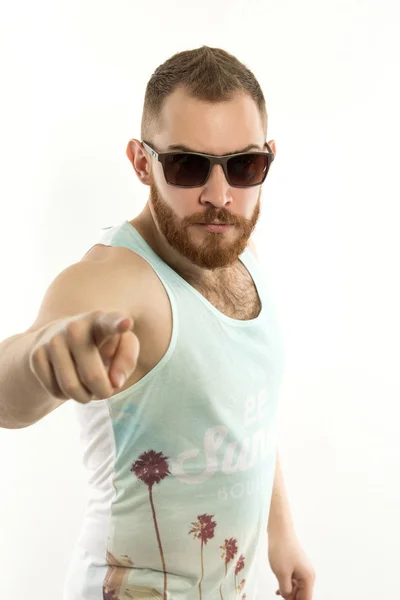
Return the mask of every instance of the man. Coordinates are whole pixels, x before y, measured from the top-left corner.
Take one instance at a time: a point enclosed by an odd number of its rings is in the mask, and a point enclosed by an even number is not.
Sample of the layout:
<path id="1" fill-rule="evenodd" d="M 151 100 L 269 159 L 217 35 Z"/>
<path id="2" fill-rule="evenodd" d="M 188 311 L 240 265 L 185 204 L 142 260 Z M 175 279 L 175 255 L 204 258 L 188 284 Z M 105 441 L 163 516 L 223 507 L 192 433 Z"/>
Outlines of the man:
<path id="1" fill-rule="evenodd" d="M 311 600 L 315 574 L 294 533 L 277 455 L 276 424 L 278 390 L 282 371 L 281 340 L 261 269 L 256 260 L 251 236 L 260 215 L 261 189 L 276 153 L 275 141 L 266 142 L 267 120 L 264 97 L 254 75 L 238 60 L 223 50 L 205 47 L 175 55 L 156 70 L 147 86 L 142 122 L 141 140 L 130 140 L 126 152 L 141 183 L 150 187 L 150 196 L 141 214 L 110 229 L 80 262 L 59 275 L 44 298 L 37 320 L 28 331 L 1 344 L 3 393 L 0 402 L 3 427 L 23 427 L 37 421 L 66 400 L 74 398 L 85 447 L 84 462 L 91 471 L 91 497 L 84 526 L 70 565 L 63 600 L 126 600 L 130 598 L 198 599 L 266 598 L 257 581 L 267 562 L 261 547 L 268 533 L 268 561 L 280 584 L 277 593 L 289 600 Z M 20 399 L 29 382 L 31 393 L 30 407 Z M 98 364 L 99 356 L 107 370 L 107 383 Z"/>

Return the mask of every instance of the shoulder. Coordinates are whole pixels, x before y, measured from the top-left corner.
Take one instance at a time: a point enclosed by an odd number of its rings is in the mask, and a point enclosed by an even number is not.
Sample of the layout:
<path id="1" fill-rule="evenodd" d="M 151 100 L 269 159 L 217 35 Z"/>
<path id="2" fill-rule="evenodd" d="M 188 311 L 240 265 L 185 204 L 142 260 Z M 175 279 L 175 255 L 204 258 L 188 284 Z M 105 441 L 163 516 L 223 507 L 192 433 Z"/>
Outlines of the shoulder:
<path id="1" fill-rule="evenodd" d="M 123 306 L 128 302 L 129 306 L 137 318 L 141 315 L 145 306 L 145 298 L 149 283 L 153 275 L 152 270 L 148 262 L 138 254 L 128 248 L 101 244 L 95 244 L 82 258 L 79 264 L 86 264 L 88 268 L 92 265 L 99 278 L 99 285 L 106 285 L 109 291 L 114 297 L 116 302 L 120 301 Z"/>
<path id="2" fill-rule="evenodd" d="M 80 262 L 86 262 L 93 263 L 100 262 L 103 266 L 105 271 L 116 269 L 123 271 L 127 269 L 138 272 L 142 275 L 149 270 L 149 266 L 148 262 L 135 252 L 126 247 L 105 245 L 99 243 L 90 248 L 81 259 Z"/>

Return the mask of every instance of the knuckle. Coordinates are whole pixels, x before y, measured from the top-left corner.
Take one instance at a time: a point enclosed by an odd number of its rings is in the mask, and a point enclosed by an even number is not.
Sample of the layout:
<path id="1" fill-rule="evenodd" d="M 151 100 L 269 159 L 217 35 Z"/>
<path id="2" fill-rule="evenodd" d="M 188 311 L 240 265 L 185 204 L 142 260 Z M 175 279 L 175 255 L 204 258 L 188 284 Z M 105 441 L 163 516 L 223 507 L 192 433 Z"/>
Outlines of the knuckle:
<path id="1" fill-rule="evenodd" d="M 37 367 L 42 363 L 44 356 L 44 351 L 43 347 L 38 347 L 33 350 L 33 351 L 30 356 L 30 360 L 31 364 L 35 367 Z"/>
<path id="2" fill-rule="evenodd" d="M 67 394 L 71 396 L 71 397 L 75 395 L 80 391 L 80 387 L 78 383 L 68 378 L 63 380 L 62 384 L 63 388 Z"/>
<path id="3" fill-rule="evenodd" d="M 103 374 L 99 371 L 91 371 L 86 373 L 84 378 L 86 383 L 90 385 L 96 385 L 103 382 Z"/>
<path id="4" fill-rule="evenodd" d="M 84 333 L 85 328 L 85 324 L 80 321 L 76 320 L 68 323 L 65 328 L 65 333 L 67 341 L 75 343 L 80 340 Z"/>
<path id="5" fill-rule="evenodd" d="M 48 371 L 47 364 L 47 354 L 44 348 L 41 348 L 34 351 L 29 358 L 29 365 L 31 370 L 38 376 L 42 377 Z"/>
<path id="6" fill-rule="evenodd" d="M 60 346 L 61 342 L 61 339 L 59 335 L 54 335 L 49 339 L 47 343 L 47 347 L 52 351 L 56 351 Z"/>

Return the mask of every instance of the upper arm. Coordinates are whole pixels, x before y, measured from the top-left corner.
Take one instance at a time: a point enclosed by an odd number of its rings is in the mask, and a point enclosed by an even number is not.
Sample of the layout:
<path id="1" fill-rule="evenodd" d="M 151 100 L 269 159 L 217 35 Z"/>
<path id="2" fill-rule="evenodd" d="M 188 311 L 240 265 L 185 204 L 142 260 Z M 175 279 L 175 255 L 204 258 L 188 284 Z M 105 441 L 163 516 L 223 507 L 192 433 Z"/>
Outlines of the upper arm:
<path id="1" fill-rule="evenodd" d="M 125 312 L 134 319 L 138 316 L 140 293 L 135 294 L 135 278 L 139 283 L 140 277 L 135 277 L 135 260 L 129 265 L 119 263 L 111 258 L 103 260 L 83 260 L 68 267 L 55 278 L 48 288 L 44 296 L 36 320 L 26 332 L 37 330 L 55 320 L 97 310 Z M 128 277 L 130 282 L 127 286 Z"/>

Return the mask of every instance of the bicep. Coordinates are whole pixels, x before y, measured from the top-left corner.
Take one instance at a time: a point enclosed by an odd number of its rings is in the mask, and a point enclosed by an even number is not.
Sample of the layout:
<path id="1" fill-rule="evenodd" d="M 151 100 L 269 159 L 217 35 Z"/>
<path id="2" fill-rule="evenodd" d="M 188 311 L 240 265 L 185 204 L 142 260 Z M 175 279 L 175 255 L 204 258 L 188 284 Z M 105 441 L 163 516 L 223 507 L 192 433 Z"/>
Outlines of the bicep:
<path id="1" fill-rule="evenodd" d="M 110 269 L 100 262 L 81 261 L 66 268 L 52 281 L 44 295 L 36 319 L 27 332 L 35 331 L 59 319 L 75 316 L 97 310 L 119 310 L 126 311 L 123 300 L 118 293 L 120 289 L 119 274 L 116 270 Z"/>

